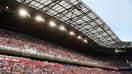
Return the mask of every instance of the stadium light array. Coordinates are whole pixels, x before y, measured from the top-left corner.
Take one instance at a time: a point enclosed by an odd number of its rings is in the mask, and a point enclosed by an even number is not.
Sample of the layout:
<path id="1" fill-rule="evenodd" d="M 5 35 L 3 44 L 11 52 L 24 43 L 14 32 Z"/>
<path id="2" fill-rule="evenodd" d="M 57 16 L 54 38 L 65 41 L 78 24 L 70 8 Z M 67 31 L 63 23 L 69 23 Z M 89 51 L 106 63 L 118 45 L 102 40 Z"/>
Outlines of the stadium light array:
<path id="1" fill-rule="evenodd" d="M 62 31 L 66 31 L 66 30 L 65 26 L 61 25 L 60 27 L 59 25 L 59 29 Z"/>
<path id="2" fill-rule="evenodd" d="M 30 14 L 24 9 L 20 9 L 19 11 L 19 15 L 23 17 L 30 17 Z"/>
<path id="3" fill-rule="evenodd" d="M 38 15 L 35 17 L 35 21 L 40 22 L 45 22 L 45 19 L 39 15 Z"/>
<path id="4" fill-rule="evenodd" d="M 20 9 L 19 11 L 19 15 L 23 17 L 30 17 L 30 14 L 25 10 L 27 9 Z M 45 20 L 42 16 L 38 15 L 35 17 L 35 21 L 40 22 L 45 22 Z M 57 26 L 55 22 L 54 21 L 50 21 L 49 24 L 50 27 L 56 27 Z M 60 24 L 59 29 L 62 31 L 66 31 L 66 30 L 65 26 L 61 25 Z M 70 36 L 76 35 L 73 31 L 69 31 L 69 35 L 72 35 Z M 87 43 L 88 42 L 87 39 L 83 39 L 83 42 Z M 77 39 L 82 39 L 82 37 L 81 36 L 77 36 Z M 8 6 L 5 8 L 8 9 Z"/>
<path id="5" fill-rule="evenodd" d="M 72 36 L 76 34 L 72 31 L 70 31 L 69 34 L 70 35 Z"/>
<path id="6" fill-rule="evenodd" d="M 49 24 L 50 27 L 56 27 L 57 26 L 55 22 L 54 21 L 50 21 Z"/>

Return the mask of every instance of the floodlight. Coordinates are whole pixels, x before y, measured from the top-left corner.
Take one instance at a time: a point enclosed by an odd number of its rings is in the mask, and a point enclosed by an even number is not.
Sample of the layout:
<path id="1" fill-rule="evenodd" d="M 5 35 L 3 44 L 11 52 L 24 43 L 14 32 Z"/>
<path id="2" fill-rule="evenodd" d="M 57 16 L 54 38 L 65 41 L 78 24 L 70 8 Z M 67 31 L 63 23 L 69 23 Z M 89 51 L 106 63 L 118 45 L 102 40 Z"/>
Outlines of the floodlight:
<path id="1" fill-rule="evenodd" d="M 6 10 L 7 9 L 10 7 L 6 6 Z"/>
<path id="2" fill-rule="evenodd" d="M 81 36 L 77 36 L 77 39 L 82 39 L 82 37 Z"/>
<path id="3" fill-rule="evenodd" d="M 87 39 L 82 40 L 86 43 L 88 43 Z"/>
<path id="4" fill-rule="evenodd" d="M 59 25 L 59 29 L 62 31 L 66 31 L 66 30 L 65 26 L 61 25 L 60 27 Z"/>
<path id="5" fill-rule="evenodd" d="M 51 21 L 49 23 L 50 28 L 51 27 L 56 27 L 57 26 L 55 22 Z"/>
<path id="6" fill-rule="evenodd" d="M 45 20 L 43 19 L 44 18 L 39 15 L 38 14 L 35 18 L 35 21 L 40 22 L 45 22 Z"/>
<path id="7" fill-rule="evenodd" d="M 75 34 L 72 30 L 71 32 L 70 30 L 69 35 L 75 35 Z"/>
<path id="8" fill-rule="evenodd" d="M 20 9 L 19 11 L 19 15 L 23 17 L 30 17 L 30 14 L 25 10 L 27 9 Z"/>

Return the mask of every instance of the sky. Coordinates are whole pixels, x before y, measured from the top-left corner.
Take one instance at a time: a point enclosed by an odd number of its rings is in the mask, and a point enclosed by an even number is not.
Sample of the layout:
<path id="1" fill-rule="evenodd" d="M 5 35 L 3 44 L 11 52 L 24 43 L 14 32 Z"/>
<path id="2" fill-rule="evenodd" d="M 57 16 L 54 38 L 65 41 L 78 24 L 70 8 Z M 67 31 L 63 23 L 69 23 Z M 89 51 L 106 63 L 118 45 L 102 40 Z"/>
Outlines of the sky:
<path id="1" fill-rule="evenodd" d="M 132 0 L 81 0 L 90 7 L 95 13 L 101 17 L 112 30 L 121 40 L 127 42 L 132 41 Z"/>

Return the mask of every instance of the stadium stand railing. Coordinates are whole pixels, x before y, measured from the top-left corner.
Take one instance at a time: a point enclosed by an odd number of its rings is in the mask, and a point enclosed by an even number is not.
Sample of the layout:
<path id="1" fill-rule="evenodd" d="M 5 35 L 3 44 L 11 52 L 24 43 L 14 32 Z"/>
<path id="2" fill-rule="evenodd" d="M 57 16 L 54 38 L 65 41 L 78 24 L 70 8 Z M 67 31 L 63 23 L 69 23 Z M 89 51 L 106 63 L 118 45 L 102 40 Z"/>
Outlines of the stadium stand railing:
<path id="1" fill-rule="evenodd" d="M 75 66 L 66 64 L 52 63 L 54 62 L 42 61 L 33 60 L 26 58 L 17 57 L 2 55 L 0 55 L 0 74 L 131 74 L 131 71 L 125 71 L 119 72 L 121 71 L 106 70 L 97 68 L 93 68 L 80 66 Z"/>

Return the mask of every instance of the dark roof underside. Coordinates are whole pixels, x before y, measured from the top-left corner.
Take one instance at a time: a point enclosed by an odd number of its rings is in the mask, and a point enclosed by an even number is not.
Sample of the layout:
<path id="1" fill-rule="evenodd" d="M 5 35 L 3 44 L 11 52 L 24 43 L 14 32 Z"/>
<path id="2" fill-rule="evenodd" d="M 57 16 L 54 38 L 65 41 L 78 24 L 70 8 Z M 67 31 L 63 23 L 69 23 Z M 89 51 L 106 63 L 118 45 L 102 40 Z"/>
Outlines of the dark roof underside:
<path id="1" fill-rule="evenodd" d="M 23 3 L 38 10 L 50 15 L 57 18 L 58 19 L 68 24 L 76 29 L 80 31 L 84 34 L 86 35 L 97 43 L 102 46 L 113 48 L 119 48 L 130 47 L 131 43 L 127 43 L 123 42 L 117 37 L 103 20 L 97 15 L 96 15 L 94 11 L 93 11 L 85 4 L 80 0 L 16 0 Z"/>

